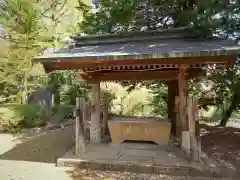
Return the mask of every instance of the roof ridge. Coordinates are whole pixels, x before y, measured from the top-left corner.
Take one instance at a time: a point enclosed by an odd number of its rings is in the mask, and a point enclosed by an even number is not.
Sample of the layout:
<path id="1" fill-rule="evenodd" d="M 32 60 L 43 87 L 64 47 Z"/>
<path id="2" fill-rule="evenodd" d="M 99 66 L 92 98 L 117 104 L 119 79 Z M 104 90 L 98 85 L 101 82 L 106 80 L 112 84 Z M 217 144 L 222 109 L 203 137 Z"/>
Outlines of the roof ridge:
<path id="1" fill-rule="evenodd" d="M 69 37 L 74 41 L 74 46 L 77 47 L 102 44 L 113 44 L 120 43 L 135 42 L 151 40 L 171 39 L 190 38 L 195 38 L 197 37 L 196 33 L 193 33 L 192 29 L 185 27 L 181 27 L 183 28 L 159 29 L 161 30 L 147 31 L 142 31 L 126 32 L 115 34 L 98 35 L 82 36 L 73 36 Z"/>

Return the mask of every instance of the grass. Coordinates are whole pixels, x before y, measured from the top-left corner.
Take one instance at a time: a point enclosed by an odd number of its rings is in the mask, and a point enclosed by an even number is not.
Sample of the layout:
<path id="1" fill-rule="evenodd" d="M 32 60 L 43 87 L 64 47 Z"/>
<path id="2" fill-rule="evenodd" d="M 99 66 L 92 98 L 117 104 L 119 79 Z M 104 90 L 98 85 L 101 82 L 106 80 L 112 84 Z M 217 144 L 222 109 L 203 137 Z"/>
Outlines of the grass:
<path id="1" fill-rule="evenodd" d="M 232 113 L 232 114 L 231 118 L 240 119 L 240 114 L 236 112 Z"/>

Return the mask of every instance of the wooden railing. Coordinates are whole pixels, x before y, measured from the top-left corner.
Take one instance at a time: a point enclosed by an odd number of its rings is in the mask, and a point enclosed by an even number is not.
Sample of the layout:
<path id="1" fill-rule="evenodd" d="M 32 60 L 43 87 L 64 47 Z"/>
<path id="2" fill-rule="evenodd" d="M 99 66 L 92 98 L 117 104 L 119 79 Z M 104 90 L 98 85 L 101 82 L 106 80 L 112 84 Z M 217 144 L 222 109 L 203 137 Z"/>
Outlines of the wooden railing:
<path id="1" fill-rule="evenodd" d="M 94 111 L 94 106 L 90 105 L 89 104 L 85 102 L 83 98 L 77 98 L 76 101 L 76 108 L 74 112 L 74 117 L 76 117 L 76 154 L 79 154 L 80 152 L 84 152 L 86 147 L 87 141 L 91 141 L 90 140 L 91 127 L 90 129 L 91 124 L 94 120 L 92 114 Z M 102 136 L 106 134 L 107 132 L 108 109 L 108 104 L 107 100 L 109 100 L 105 97 L 104 96 L 102 105 L 100 107 L 100 115 L 99 113 L 100 119 L 100 129 Z"/>

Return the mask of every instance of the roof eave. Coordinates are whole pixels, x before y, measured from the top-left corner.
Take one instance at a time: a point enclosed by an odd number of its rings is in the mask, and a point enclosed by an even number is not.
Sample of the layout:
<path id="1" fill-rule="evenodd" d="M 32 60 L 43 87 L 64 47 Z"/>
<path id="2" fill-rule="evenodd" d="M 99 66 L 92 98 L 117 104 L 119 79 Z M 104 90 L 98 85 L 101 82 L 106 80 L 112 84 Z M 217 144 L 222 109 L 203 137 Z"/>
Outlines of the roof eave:
<path id="1" fill-rule="evenodd" d="M 234 50 L 221 50 L 209 51 L 189 52 L 177 52 L 163 53 L 145 54 L 141 54 L 125 55 L 127 54 L 119 55 L 110 55 L 90 56 L 81 56 L 73 55 L 70 53 L 59 56 L 54 55 L 54 53 L 47 55 L 40 56 L 33 58 L 33 62 L 47 63 L 51 62 L 52 63 L 56 62 L 67 61 L 69 62 L 78 60 L 99 61 L 106 61 L 111 60 L 109 61 L 118 60 L 136 60 L 151 59 L 172 58 L 196 57 L 213 56 L 236 56 L 240 54 L 240 49 L 235 49 L 237 50 L 232 49 Z"/>

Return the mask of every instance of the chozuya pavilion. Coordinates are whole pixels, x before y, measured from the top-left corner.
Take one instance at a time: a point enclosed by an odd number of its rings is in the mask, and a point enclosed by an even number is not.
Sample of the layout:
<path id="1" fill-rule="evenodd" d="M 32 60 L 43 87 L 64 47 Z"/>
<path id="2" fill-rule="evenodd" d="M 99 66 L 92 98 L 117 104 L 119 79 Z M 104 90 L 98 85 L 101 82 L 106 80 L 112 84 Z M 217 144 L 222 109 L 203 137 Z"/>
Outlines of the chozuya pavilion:
<path id="1" fill-rule="evenodd" d="M 113 152 L 113 143 L 118 147 L 125 146 L 121 143 L 125 140 L 149 141 L 153 141 L 161 147 L 170 143 L 169 137 L 171 128 L 171 134 L 181 137 L 180 146 L 183 151 L 190 155 L 191 159 L 199 161 L 199 136 L 197 128 L 196 102 L 189 98 L 188 93 L 188 80 L 197 77 L 203 76 L 205 67 L 209 66 L 213 66 L 217 68 L 225 68 L 233 66 L 240 49 L 240 47 L 232 41 L 226 40 L 221 40 L 215 37 L 198 37 L 193 30 L 186 28 L 179 28 L 156 31 L 123 33 L 112 35 L 86 36 L 71 36 L 74 43 L 65 48 L 60 49 L 54 52 L 42 55 L 34 58 L 34 62 L 39 62 L 43 64 L 46 72 L 67 69 L 79 69 L 79 78 L 83 81 L 92 85 L 92 98 L 90 128 L 90 141 L 86 149 L 81 147 L 85 137 L 81 137 L 83 129 L 78 121 L 79 119 L 85 121 L 86 115 L 82 118 L 77 118 L 76 125 L 76 160 L 80 157 L 86 157 L 88 153 L 92 153 L 94 148 L 101 158 L 106 157 L 102 154 L 108 152 L 107 147 Z M 100 83 L 108 81 L 141 81 L 145 80 L 166 80 L 168 83 L 168 119 L 164 119 L 141 117 L 111 117 L 106 115 L 106 111 L 102 110 L 100 91 Z M 110 132 L 112 144 L 103 146 L 102 133 L 107 132 L 106 127 Z M 151 154 L 152 149 L 143 148 L 146 154 Z M 110 162 L 119 162 L 119 157 L 114 157 Z M 150 167 L 157 165 L 156 161 L 153 160 Z M 151 158 L 155 159 L 157 155 L 152 155 Z M 163 159 L 161 164 L 166 164 Z M 100 158 L 90 155 L 95 157 L 95 160 Z M 100 115 L 104 112 L 105 116 Z M 129 156 L 125 159 L 130 160 Z M 101 149 L 97 149 L 100 145 Z"/>

